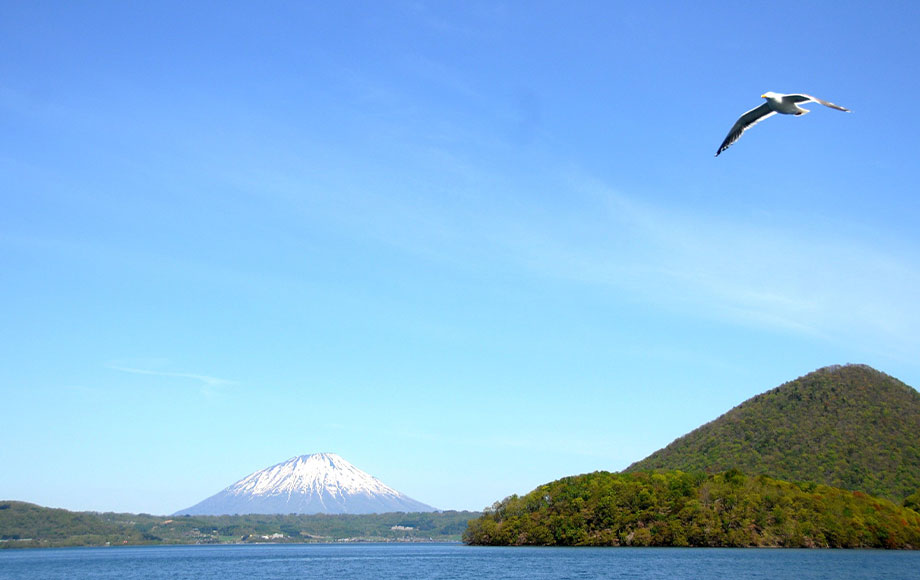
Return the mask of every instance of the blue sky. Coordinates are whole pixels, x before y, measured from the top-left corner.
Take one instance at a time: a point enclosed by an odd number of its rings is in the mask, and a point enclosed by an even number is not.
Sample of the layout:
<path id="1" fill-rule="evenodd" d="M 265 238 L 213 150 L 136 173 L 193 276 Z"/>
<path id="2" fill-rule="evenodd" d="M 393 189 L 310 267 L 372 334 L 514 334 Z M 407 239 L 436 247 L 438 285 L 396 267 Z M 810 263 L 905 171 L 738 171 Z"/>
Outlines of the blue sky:
<path id="1" fill-rule="evenodd" d="M 742 3 L 472 2 L 390 2 L 245 3 L 3 2 L 0 7 L 0 391 L 3 403 L 0 497 L 71 509 L 167 513 L 192 505 L 249 473 L 299 454 L 332 451 L 414 498 L 444 509 L 475 509 L 565 475 L 623 468 L 750 397 L 828 364 L 867 363 L 916 387 L 920 384 L 920 227 L 916 55 L 920 53 L 920 8 L 914 2 L 803 2 L 790 13 Z M 718 159 L 712 157 L 732 123 L 767 91 L 810 93 L 852 109 L 852 115 L 817 106 L 802 118 L 776 117 L 755 127 Z"/>

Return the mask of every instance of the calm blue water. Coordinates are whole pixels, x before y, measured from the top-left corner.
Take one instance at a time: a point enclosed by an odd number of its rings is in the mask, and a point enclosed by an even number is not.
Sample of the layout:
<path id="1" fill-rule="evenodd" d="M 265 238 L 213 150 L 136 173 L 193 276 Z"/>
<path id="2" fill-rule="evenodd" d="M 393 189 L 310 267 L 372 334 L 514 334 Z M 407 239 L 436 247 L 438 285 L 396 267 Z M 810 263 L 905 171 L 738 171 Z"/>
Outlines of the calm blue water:
<path id="1" fill-rule="evenodd" d="M 809 580 L 813 579 L 846 580 L 877 578 L 891 580 L 920 578 L 920 552 L 797 550 L 578 548 L 485 548 L 451 544 L 349 544 L 341 545 L 278 545 L 127 547 L 23 550 L 0 550 L 0 579 L 80 579 L 87 578 L 148 579 L 185 578 L 229 580 L 259 578 L 273 578 L 424 579 L 499 578 L 516 579 L 639 578 L 662 579 L 741 578 Z"/>

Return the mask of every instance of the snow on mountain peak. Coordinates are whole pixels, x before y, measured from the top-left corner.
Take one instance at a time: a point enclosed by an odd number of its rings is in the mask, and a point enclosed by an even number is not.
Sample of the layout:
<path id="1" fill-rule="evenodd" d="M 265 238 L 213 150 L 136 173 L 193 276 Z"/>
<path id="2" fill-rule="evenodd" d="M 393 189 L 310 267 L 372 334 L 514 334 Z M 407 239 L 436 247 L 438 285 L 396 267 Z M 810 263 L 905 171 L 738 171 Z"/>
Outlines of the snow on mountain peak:
<path id="1" fill-rule="evenodd" d="M 386 485 L 376 478 L 362 471 L 335 453 L 318 453 L 295 457 L 251 474 L 201 502 L 175 515 L 212 515 L 254 513 L 266 514 L 279 513 L 371 513 L 436 511 L 432 507 L 417 501 Z"/>
<path id="2" fill-rule="evenodd" d="M 386 485 L 376 478 L 358 469 L 337 454 L 329 453 L 316 453 L 316 454 L 297 456 L 286 461 L 256 472 L 228 487 L 225 491 L 234 494 L 271 495 L 298 493 L 319 493 L 323 491 L 333 495 L 359 494 L 401 496 L 402 494 Z"/>

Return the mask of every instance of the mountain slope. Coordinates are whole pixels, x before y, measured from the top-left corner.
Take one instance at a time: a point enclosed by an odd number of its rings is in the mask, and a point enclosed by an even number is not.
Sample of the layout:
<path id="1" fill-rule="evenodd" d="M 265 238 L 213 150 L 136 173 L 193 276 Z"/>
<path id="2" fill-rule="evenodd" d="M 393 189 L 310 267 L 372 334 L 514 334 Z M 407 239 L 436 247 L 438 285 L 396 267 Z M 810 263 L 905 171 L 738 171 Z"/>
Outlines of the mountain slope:
<path id="1" fill-rule="evenodd" d="M 238 481 L 217 494 L 195 505 L 180 511 L 174 515 L 275 514 L 362 514 L 396 512 L 418 512 L 437 511 L 432 507 L 417 501 L 385 485 L 381 481 L 358 469 L 337 455 L 328 452 L 296 457 L 254 473 Z"/>
<path id="2" fill-rule="evenodd" d="M 920 488 L 920 393 L 896 379 L 863 364 L 823 368 L 750 399 L 711 422 L 676 440 L 666 447 L 627 468 L 626 472 L 654 469 L 719 472 L 735 468 L 749 474 L 764 474 L 784 480 L 816 482 L 900 501 Z"/>

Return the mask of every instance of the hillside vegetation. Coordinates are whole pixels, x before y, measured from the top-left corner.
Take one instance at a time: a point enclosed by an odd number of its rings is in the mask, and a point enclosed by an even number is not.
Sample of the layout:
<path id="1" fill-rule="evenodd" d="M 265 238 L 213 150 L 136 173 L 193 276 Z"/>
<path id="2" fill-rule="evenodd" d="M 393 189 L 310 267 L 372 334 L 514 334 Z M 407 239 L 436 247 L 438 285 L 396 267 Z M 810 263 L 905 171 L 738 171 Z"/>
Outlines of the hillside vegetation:
<path id="1" fill-rule="evenodd" d="M 542 486 L 522 497 L 509 497 L 469 524 L 463 541 L 480 545 L 650 546 L 811 547 L 852 548 L 920 548 L 920 514 L 884 499 L 816 484 L 794 484 L 762 476 L 747 476 L 736 470 L 718 474 L 689 474 L 681 472 L 644 472 L 621 474 L 601 472 L 566 478 Z"/>
<path id="2" fill-rule="evenodd" d="M 823 368 L 748 400 L 715 420 L 678 439 L 663 449 L 627 468 L 627 472 L 658 469 L 713 473 L 734 469 L 750 474 L 762 474 L 788 481 L 811 481 L 888 498 L 898 503 L 920 489 L 920 393 L 896 379 L 862 364 Z"/>
<path id="3" fill-rule="evenodd" d="M 480 514 L 473 512 L 399 513 L 359 515 L 251 515 L 229 516 L 184 516 L 168 517 L 137 514 L 78 512 L 47 508 L 23 502 L 0 501 L 0 548 L 158 544 L 232 543 L 247 542 L 288 542 L 292 543 L 350 541 L 458 541 L 469 519 Z"/>

